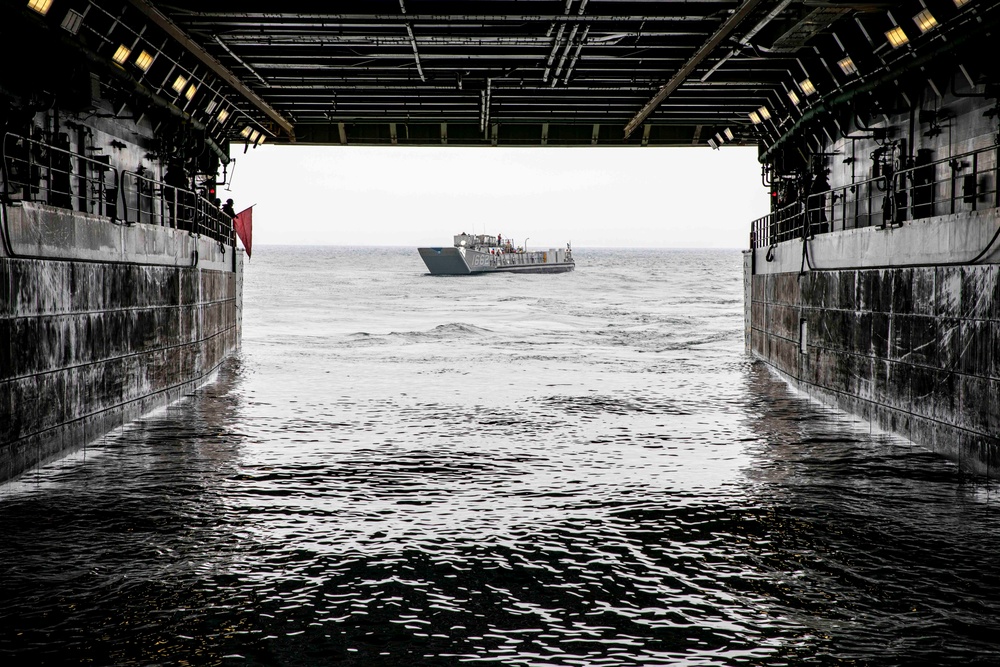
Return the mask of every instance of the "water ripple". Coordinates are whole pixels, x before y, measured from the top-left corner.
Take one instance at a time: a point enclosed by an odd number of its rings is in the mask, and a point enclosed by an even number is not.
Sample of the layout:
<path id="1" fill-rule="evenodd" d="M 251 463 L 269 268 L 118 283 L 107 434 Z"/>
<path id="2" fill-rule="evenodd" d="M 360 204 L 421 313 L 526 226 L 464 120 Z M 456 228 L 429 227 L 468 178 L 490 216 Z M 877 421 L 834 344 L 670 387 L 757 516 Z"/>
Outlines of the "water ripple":
<path id="1" fill-rule="evenodd" d="M 459 281 L 424 280 L 419 268 L 387 277 L 372 270 L 364 252 L 273 251 L 248 273 L 244 353 L 226 363 L 218 382 L 0 490 L 0 659 L 4 664 L 439 665 L 478 663 L 524 666 L 994 664 L 1000 645 L 994 622 L 1000 615 L 1000 527 L 995 484 L 968 478 L 940 458 L 797 396 L 742 354 L 741 281 L 718 278 L 741 267 L 739 253 L 595 252 L 575 274 L 476 282 L 483 292 L 454 293 Z M 331 297 L 328 280 L 352 289 Z M 276 299 L 277 284 L 294 292 Z M 413 257 L 388 254 L 402 266 Z"/>

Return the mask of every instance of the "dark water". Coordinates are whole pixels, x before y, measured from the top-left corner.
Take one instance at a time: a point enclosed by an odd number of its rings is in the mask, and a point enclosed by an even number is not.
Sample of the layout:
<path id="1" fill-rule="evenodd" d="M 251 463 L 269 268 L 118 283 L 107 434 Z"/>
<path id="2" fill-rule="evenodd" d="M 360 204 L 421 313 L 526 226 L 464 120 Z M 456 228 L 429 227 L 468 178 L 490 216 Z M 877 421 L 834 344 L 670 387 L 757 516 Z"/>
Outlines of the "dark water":
<path id="1" fill-rule="evenodd" d="M 0 664 L 189 665 L 735 665 L 1000 664 L 1000 510 L 997 485 L 964 476 L 952 464 L 794 394 L 743 355 L 741 258 L 738 252 L 578 251 L 578 272 L 555 276 L 427 277 L 413 249 L 260 249 L 247 269 L 244 351 L 225 365 L 216 384 L 69 457 L 0 488 Z"/>

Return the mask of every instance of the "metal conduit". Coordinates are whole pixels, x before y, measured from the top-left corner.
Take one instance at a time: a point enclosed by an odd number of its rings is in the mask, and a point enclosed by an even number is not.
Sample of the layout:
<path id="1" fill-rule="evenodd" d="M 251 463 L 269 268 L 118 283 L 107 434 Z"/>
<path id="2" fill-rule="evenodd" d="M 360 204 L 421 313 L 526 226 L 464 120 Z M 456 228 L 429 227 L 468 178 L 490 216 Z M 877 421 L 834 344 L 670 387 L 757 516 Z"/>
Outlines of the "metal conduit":
<path id="1" fill-rule="evenodd" d="M 586 41 L 591 27 L 587 25 L 582 36 L 578 42 L 577 47 L 568 67 L 563 80 L 563 85 L 568 85 L 571 74 L 578 60 L 584 44 Z"/>

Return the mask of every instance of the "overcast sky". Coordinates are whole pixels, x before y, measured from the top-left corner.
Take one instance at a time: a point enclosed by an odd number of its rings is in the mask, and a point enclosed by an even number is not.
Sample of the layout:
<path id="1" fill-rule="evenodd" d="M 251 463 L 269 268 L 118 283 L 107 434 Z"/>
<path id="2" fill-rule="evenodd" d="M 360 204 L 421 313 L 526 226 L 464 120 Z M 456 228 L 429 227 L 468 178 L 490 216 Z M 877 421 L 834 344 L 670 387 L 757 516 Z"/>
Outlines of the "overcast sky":
<path id="1" fill-rule="evenodd" d="M 453 235 L 461 232 L 499 234 L 541 248 L 572 242 L 575 247 L 746 247 L 751 220 L 768 212 L 767 190 L 762 186 L 756 148 L 531 148 L 325 147 L 264 145 L 244 153 L 234 145 L 235 165 L 230 165 L 230 191 L 220 187 L 219 197 L 234 199 L 237 212 L 254 203 L 254 244 L 297 244 L 431 246 L 450 245 Z"/>

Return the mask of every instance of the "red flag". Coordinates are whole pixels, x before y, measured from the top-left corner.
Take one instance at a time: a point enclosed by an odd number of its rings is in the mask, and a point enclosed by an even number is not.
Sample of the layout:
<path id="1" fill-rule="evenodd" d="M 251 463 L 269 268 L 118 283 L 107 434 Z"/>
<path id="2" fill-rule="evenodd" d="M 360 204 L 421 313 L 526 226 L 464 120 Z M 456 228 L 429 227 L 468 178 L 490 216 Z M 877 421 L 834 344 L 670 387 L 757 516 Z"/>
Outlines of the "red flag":
<path id="1" fill-rule="evenodd" d="M 236 233 L 244 245 L 248 258 L 251 258 L 252 235 L 252 206 L 237 214 L 233 219 L 233 222 Z"/>

